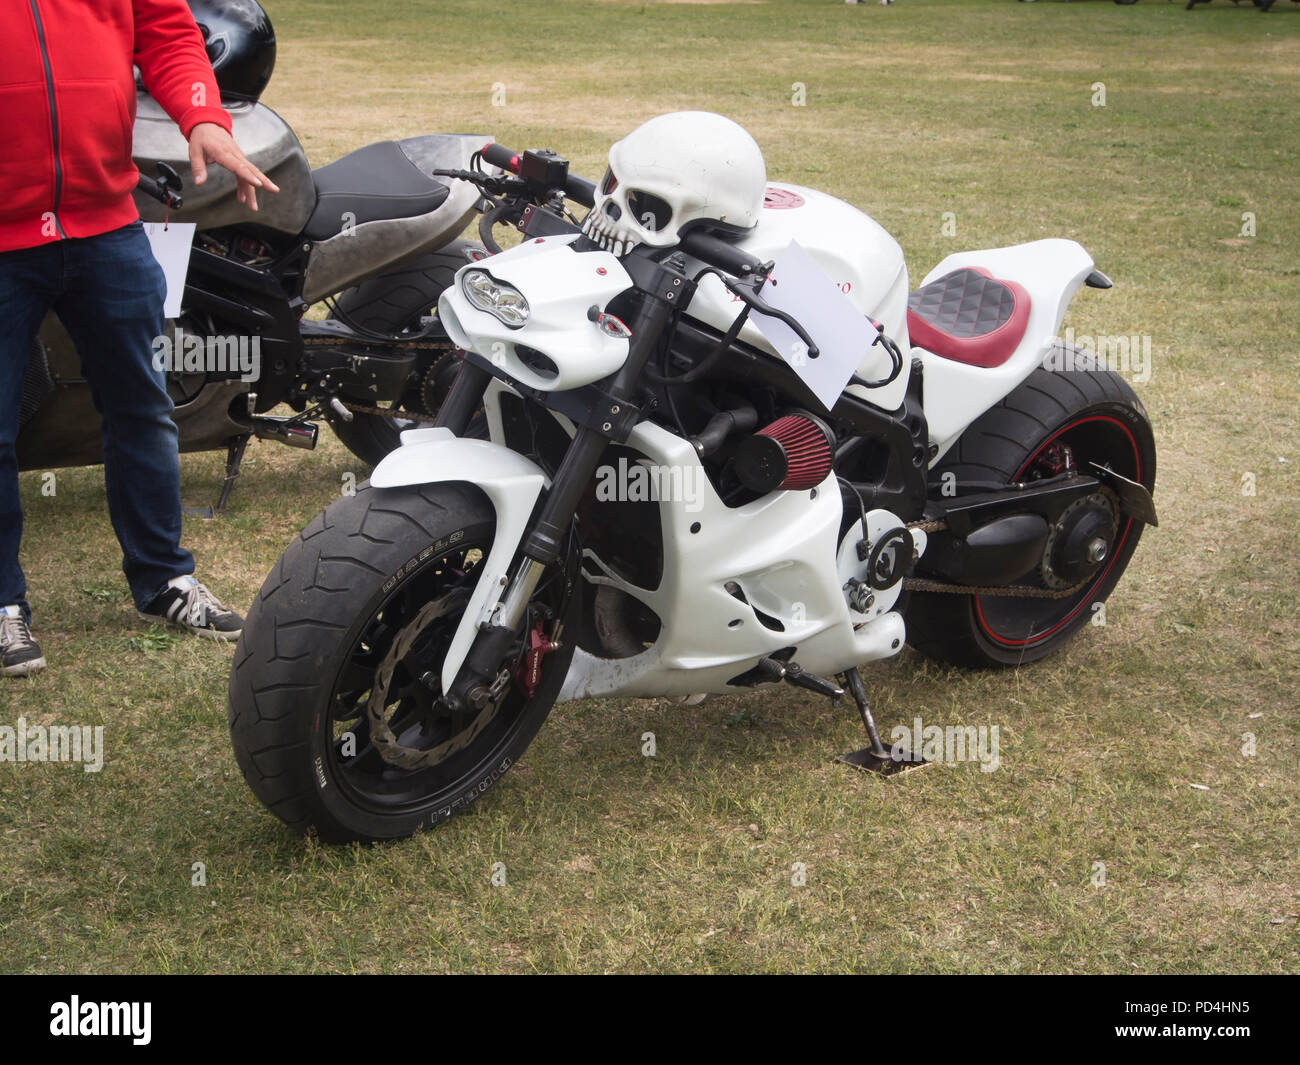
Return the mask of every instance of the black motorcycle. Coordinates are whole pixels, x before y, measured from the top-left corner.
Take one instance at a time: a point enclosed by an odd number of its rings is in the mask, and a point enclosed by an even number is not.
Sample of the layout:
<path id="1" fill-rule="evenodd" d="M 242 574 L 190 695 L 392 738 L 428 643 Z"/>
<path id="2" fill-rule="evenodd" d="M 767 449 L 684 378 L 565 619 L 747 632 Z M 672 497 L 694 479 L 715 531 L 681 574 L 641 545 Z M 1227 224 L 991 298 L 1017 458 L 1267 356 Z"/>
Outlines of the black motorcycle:
<path id="1" fill-rule="evenodd" d="M 455 374 L 456 354 L 431 312 L 458 267 L 486 252 L 476 242 L 456 239 L 484 202 L 473 184 L 441 181 L 434 172 L 469 167 L 492 138 L 481 135 L 428 135 L 372 144 L 312 171 L 297 136 L 281 117 L 261 102 L 224 101 L 236 139 L 250 160 L 277 183 L 281 192 L 266 197 L 256 215 L 237 202 L 234 176 L 214 167 L 202 188 L 187 183 L 188 149 L 180 131 L 155 101 L 140 89 L 134 135 L 135 162 L 142 172 L 135 199 L 143 220 L 196 223 L 180 316 L 168 322 L 164 340 L 177 355 L 167 368 L 182 452 L 227 448 L 228 474 L 216 511 L 224 509 L 249 438 L 272 439 L 295 447 L 314 448 L 322 418 L 357 456 L 371 465 L 398 444 L 398 433 L 431 418 Z M 16 451 L 21 470 L 101 463 L 100 422 L 70 337 L 52 314 L 40 329 L 25 376 Z M 324 321 L 305 316 L 317 302 L 330 309 Z M 293 409 L 286 417 L 267 413 L 282 403 Z M 255 352 L 256 374 L 249 374 L 248 347 Z"/>

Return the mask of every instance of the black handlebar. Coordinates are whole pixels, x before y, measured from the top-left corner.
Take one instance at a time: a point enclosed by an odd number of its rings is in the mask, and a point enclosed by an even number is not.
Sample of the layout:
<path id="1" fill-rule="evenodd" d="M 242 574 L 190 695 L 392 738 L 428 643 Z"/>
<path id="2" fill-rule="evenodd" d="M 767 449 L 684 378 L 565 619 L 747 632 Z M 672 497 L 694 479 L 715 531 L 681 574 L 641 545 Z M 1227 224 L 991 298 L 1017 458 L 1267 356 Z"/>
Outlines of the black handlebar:
<path id="1" fill-rule="evenodd" d="M 566 191 L 570 198 L 584 206 L 590 207 L 594 204 L 595 196 L 595 183 L 574 175 L 569 175 L 566 185 Z"/>
<path id="2" fill-rule="evenodd" d="M 172 210 L 179 210 L 183 205 L 183 198 L 181 194 L 182 182 L 177 172 L 166 163 L 159 161 L 155 165 L 158 176 L 152 179 L 143 173 L 138 173 L 137 188 Z"/>
<path id="3" fill-rule="evenodd" d="M 594 203 L 596 184 L 568 172 L 567 160 L 562 160 L 550 153 L 532 151 L 520 153 L 496 143 L 491 143 L 482 148 L 482 157 L 487 163 L 531 181 L 548 183 L 547 178 L 558 179 L 555 186 L 562 187 L 567 196 L 580 204 L 589 207 Z"/>
<path id="4" fill-rule="evenodd" d="M 738 277 L 754 276 L 762 272 L 765 264 L 747 253 L 722 239 L 697 229 L 686 233 L 681 239 L 680 247 L 688 254 Z"/>

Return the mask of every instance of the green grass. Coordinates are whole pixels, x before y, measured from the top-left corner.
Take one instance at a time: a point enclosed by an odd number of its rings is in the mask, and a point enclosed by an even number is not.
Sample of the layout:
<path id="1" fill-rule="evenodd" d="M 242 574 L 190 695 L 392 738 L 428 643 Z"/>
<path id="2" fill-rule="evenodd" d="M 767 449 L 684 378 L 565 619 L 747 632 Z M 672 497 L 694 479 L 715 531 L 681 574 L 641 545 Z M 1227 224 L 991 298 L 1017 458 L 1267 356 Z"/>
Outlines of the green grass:
<path id="1" fill-rule="evenodd" d="M 333 849 L 289 835 L 243 786 L 229 749 L 224 712 L 229 649 L 144 631 L 129 608 L 97 470 L 59 471 L 53 498 L 27 473 L 25 565 L 49 671 L 0 686 L 0 721 L 105 725 L 107 757 L 99 775 L 72 765 L 0 765 L 0 969 L 7 971 L 614 971 L 859 970 L 1274 972 L 1300 970 L 1300 618 L 1294 540 L 1300 521 L 1300 355 L 1297 351 L 1300 11 L 1138 4 L 904 0 L 890 8 L 820 2 L 481 4 L 272 0 L 281 56 L 267 100 L 295 125 L 317 165 L 371 140 L 431 131 L 484 131 L 513 146 L 553 146 L 595 177 L 609 143 L 657 111 L 698 106 L 737 117 L 763 145 L 771 177 L 819 186 L 867 210 L 901 241 L 914 279 L 951 251 L 1063 235 L 1082 241 L 1117 288 L 1078 296 L 1066 321 L 1079 333 L 1150 334 L 1155 367 L 1140 391 L 1158 435 L 1160 529 L 1148 533 L 1100 628 L 1088 628 L 1062 657 L 1017 671 L 985 674 L 940 669 L 909 654 L 865 670 L 881 723 L 998 724 L 1002 768 L 938 767 L 883 782 L 829 761 L 862 741 L 851 711 L 792 691 L 764 691 L 686 709 L 664 701 L 606 700 L 559 707 L 515 771 L 468 814 L 409 842 Z M 335 495 L 357 463 L 330 437 L 315 454 L 254 446 L 227 520 L 187 523 L 186 540 L 217 593 L 245 606 L 291 536 Z M 183 458 L 185 502 L 211 503 L 221 478 L 221 455 Z M 658 756 L 640 756 L 643 732 L 656 733 Z M 791 106 L 794 82 L 806 86 L 807 106 Z M 505 83 L 506 107 L 490 105 L 495 82 Z M 1105 83 L 1106 106 L 1092 107 L 1093 83 Z M 506 886 L 492 886 L 493 862 L 505 863 Z M 1246 211 L 1256 215 L 1256 236 L 1240 235 Z M 943 212 L 955 214 L 956 237 L 942 235 Z M 1257 754 L 1242 755 L 1243 733 L 1257 735 Z M 1256 495 L 1242 496 L 1242 474 L 1255 474 Z"/>

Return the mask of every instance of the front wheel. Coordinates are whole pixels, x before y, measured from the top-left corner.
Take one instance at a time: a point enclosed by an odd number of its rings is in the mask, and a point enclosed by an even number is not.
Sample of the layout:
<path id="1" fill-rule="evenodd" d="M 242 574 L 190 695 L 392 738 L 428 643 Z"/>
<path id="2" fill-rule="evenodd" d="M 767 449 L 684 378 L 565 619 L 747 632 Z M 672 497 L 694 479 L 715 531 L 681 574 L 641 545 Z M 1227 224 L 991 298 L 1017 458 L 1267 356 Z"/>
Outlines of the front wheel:
<path id="1" fill-rule="evenodd" d="M 441 664 L 494 538 L 494 512 L 480 491 L 469 484 L 447 483 L 403 489 L 362 488 L 332 504 L 295 539 L 264 583 L 240 636 L 230 677 L 228 716 L 235 756 L 246 781 L 263 804 L 291 827 L 332 842 L 405 837 L 458 813 L 489 789 L 524 752 L 550 711 L 574 651 L 565 645 L 523 668 L 523 661 L 503 667 L 494 696 L 483 708 L 451 711 L 440 697 Z M 566 605 L 564 573 L 546 574 L 529 609 L 528 633 L 548 645 L 557 635 Z"/>
<path id="2" fill-rule="evenodd" d="M 1000 403 L 975 420 L 929 477 L 936 482 L 950 474 L 957 485 L 969 482 L 1012 484 L 1054 476 L 1070 468 L 1087 475 L 1092 461 L 1155 490 L 1155 440 L 1143 406 L 1126 382 L 1115 372 L 1098 370 L 1050 371 L 1041 367 Z M 1072 533 L 1063 523 L 1091 522 L 1106 542 L 1105 560 L 1077 592 L 1061 599 L 923 592 L 913 593 L 906 614 L 908 640 L 920 653 L 945 663 L 975 667 L 1014 666 L 1038 660 L 1060 649 L 1086 624 L 1117 585 L 1136 548 L 1143 523 L 1120 512 L 1110 492 L 1099 492 L 1062 517 L 1040 568 L 1017 583 L 1031 588 L 1066 588 L 1072 583 L 1053 570 L 1053 547 Z"/>

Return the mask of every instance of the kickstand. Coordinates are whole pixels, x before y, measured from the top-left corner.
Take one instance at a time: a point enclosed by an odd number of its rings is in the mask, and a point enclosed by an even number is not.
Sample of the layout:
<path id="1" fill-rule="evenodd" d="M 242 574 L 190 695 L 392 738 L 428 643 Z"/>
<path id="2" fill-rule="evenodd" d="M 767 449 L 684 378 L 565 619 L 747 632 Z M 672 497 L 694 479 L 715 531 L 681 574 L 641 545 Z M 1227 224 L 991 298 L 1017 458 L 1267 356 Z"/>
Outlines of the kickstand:
<path id="1" fill-rule="evenodd" d="M 853 696 L 870 741 L 870 746 L 838 757 L 837 761 L 865 770 L 887 775 L 892 775 L 929 764 L 925 760 L 898 744 L 893 752 L 885 747 L 880 739 L 869 705 L 865 688 L 857 669 L 853 668 L 842 673 L 840 678 L 844 688 Z"/>
<path id="2" fill-rule="evenodd" d="M 184 516 L 212 519 L 226 515 L 228 501 L 234 486 L 235 480 L 239 477 L 243 458 L 251 434 L 246 433 L 232 438 L 228 444 L 228 448 L 225 479 L 215 507 L 182 508 Z"/>

